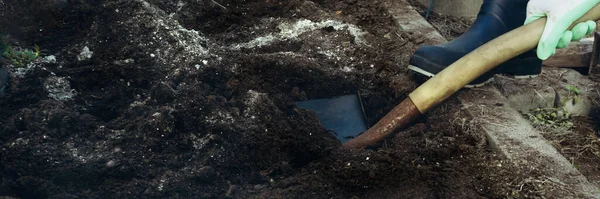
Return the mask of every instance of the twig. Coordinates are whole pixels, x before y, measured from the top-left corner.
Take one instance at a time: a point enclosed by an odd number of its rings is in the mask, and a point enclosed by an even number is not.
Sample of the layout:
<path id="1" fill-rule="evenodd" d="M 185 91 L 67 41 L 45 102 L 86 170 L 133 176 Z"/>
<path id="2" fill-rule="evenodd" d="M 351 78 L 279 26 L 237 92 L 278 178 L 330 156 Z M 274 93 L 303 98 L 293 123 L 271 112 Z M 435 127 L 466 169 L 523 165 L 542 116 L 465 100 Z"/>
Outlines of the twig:
<path id="1" fill-rule="evenodd" d="M 546 102 L 545 98 L 535 89 L 533 89 L 536 94 L 545 102 Z"/>
<path id="2" fill-rule="evenodd" d="M 226 10 L 228 9 L 224 6 L 220 4 L 214 0 L 211 0 L 212 2 L 224 9 Z"/>
<path id="3" fill-rule="evenodd" d="M 556 81 L 558 81 L 556 82 L 560 81 L 560 77 L 561 79 L 563 75 L 567 72 L 568 72 L 568 70 L 564 70 L 564 71 L 560 73 Z"/>
<path id="4" fill-rule="evenodd" d="M 557 90 L 553 87 L 552 88 L 555 94 L 554 98 L 553 105 L 554 108 L 558 108 L 560 106 L 560 102 L 561 102 L 560 96 Z"/>

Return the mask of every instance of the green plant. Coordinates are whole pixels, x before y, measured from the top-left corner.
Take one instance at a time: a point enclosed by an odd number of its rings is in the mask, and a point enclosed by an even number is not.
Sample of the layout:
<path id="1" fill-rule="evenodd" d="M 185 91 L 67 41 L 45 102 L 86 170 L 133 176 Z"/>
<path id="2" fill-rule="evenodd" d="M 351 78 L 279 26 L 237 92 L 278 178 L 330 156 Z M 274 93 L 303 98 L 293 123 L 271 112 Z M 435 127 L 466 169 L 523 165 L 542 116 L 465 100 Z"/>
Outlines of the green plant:
<path id="1" fill-rule="evenodd" d="M 563 127 L 567 129 L 573 127 L 573 124 L 571 115 L 565 108 L 566 103 L 572 99 L 572 103 L 575 104 L 577 103 L 579 95 L 582 91 L 574 85 L 566 85 L 565 87 L 569 92 L 568 96 L 561 103 L 561 98 L 556 90 L 557 89 L 553 89 L 555 93 L 554 108 L 541 108 L 531 109 L 529 113 L 523 114 L 527 119 L 535 125 L 539 125 L 548 127 L 553 128 L 559 128 Z"/>
<path id="2" fill-rule="evenodd" d="M 24 67 L 28 64 L 36 60 L 40 55 L 40 49 L 38 45 L 35 45 L 33 50 L 28 49 L 18 50 L 13 49 L 11 46 L 5 46 L 2 56 L 4 58 L 9 62 L 16 67 Z"/>
<path id="3" fill-rule="evenodd" d="M 571 99 L 573 99 L 573 105 L 577 103 L 579 95 L 581 92 L 582 91 L 575 86 L 573 85 L 565 85 L 566 89 L 570 92 L 569 93 L 566 100 L 563 104 L 570 100 Z"/>
<path id="4" fill-rule="evenodd" d="M 531 121 L 535 125 L 539 125 L 554 128 L 560 128 L 562 127 L 569 128 L 573 127 L 573 123 L 571 120 L 571 116 L 569 112 L 564 109 L 564 106 L 559 108 L 539 108 L 533 109 L 528 113 L 525 114 L 525 117 Z"/>

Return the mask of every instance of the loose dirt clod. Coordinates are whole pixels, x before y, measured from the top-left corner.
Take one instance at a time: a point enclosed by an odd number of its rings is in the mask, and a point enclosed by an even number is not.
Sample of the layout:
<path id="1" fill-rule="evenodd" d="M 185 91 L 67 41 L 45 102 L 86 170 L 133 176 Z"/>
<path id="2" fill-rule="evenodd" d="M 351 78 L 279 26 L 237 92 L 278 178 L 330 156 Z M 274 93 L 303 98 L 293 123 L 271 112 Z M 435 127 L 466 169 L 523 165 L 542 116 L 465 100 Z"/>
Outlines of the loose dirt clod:
<path id="1" fill-rule="evenodd" d="M 61 101 L 71 99 L 76 96 L 76 91 L 73 89 L 71 89 L 69 82 L 66 78 L 62 77 L 50 77 L 45 80 L 44 85 L 45 89 L 48 94 L 48 97 Z"/>

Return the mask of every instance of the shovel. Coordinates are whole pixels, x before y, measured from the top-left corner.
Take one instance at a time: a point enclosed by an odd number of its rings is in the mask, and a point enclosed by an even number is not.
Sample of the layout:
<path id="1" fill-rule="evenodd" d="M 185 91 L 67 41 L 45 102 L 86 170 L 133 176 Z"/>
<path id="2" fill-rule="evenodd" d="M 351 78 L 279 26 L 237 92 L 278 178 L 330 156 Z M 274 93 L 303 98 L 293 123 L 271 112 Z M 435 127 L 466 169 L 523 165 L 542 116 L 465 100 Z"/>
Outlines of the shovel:
<path id="1" fill-rule="evenodd" d="M 298 107 L 314 111 L 316 114 L 323 127 L 327 129 L 342 143 L 344 143 L 359 134 L 366 131 L 368 129 L 362 101 L 359 92 L 355 94 L 342 96 L 325 99 L 320 99 L 295 102 Z"/>
<path id="2" fill-rule="evenodd" d="M 356 137 L 343 143 L 343 148 L 354 149 L 361 149 L 375 145 L 387 137 L 400 130 L 407 127 L 413 122 L 425 113 L 445 100 L 473 80 L 504 62 L 536 47 L 545 27 L 546 18 L 540 18 L 540 19 L 522 26 L 507 33 L 483 45 L 455 62 L 427 81 L 409 94 L 408 98 L 404 100 L 374 125 Z M 600 4 L 598 4 L 570 26 L 569 30 L 576 24 L 584 21 L 600 19 Z M 328 117 L 342 122 L 331 126 L 350 126 L 357 122 L 365 122 L 359 117 L 354 117 L 354 120 L 345 120 L 321 114 L 320 119 L 322 121 Z M 346 98 L 350 104 L 359 102 L 350 98 Z M 313 110 L 317 112 L 324 109 L 323 107 L 319 108 L 312 106 Z M 335 104 L 339 105 L 345 103 L 336 102 L 324 104 Z M 354 104 L 349 107 L 361 107 L 360 105 Z M 348 133 L 355 134 L 358 128 Z M 326 99 L 329 100 L 344 100 L 343 99 Z M 323 101 L 313 103 L 323 104 Z M 324 107 L 334 107 L 325 105 Z"/>
<path id="3" fill-rule="evenodd" d="M 540 19 L 522 26 L 507 33 L 489 42 L 466 55 L 449 66 L 410 93 L 408 98 L 404 100 L 372 127 L 362 134 L 351 140 L 343 144 L 343 148 L 354 149 L 362 149 L 376 144 L 395 132 L 407 127 L 414 121 L 428 111 L 455 93 L 473 80 L 504 62 L 536 47 L 545 27 L 546 18 L 540 18 Z M 600 19 L 600 3 L 589 11 L 570 26 L 569 29 L 572 29 L 574 25 L 584 21 Z"/>

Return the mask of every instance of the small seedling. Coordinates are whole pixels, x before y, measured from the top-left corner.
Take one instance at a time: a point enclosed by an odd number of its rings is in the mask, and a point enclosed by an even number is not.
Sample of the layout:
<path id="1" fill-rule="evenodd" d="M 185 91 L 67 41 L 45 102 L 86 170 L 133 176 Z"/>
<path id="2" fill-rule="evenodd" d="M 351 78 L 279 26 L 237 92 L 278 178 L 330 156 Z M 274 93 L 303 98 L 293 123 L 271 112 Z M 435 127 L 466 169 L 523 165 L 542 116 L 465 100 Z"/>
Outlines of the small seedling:
<path id="1" fill-rule="evenodd" d="M 30 63 L 36 60 L 40 55 L 40 49 L 38 45 L 35 45 L 33 50 L 28 49 L 20 50 L 16 50 L 14 49 L 10 46 L 6 46 L 6 47 L 3 54 L 2 53 L 2 57 L 6 59 L 8 62 L 16 67 L 25 67 Z"/>
<path id="2" fill-rule="evenodd" d="M 577 103 L 578 101 L 579 94 L 581 93 L 581 90 L 576 87 L 577 86 L 571 85 L 567 85 L 565 86 L 569 93 L 569 94 L 567 98 L 567 102 L 569 99 L 573 99 L 573 105 Z"/>
<path id="3" fill-rule="evenodd" d="M 567 90 L 571 92 L 576 94 L 580 94 L 581 93 L 580 88 L 579 90 L 576 86 L 572 85 L 567 85 L 565 86 Z"/>

